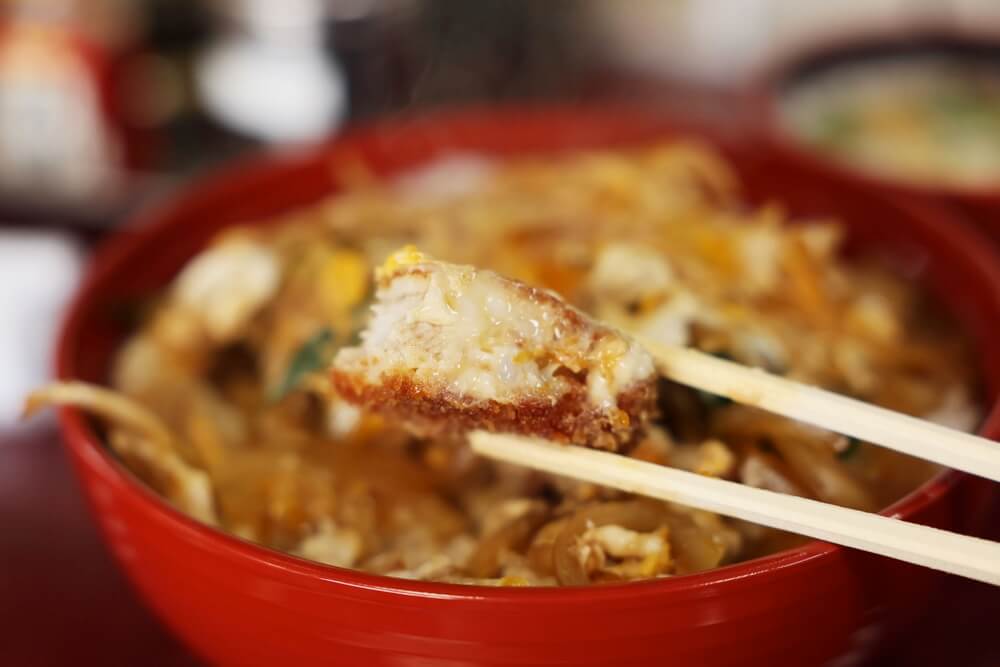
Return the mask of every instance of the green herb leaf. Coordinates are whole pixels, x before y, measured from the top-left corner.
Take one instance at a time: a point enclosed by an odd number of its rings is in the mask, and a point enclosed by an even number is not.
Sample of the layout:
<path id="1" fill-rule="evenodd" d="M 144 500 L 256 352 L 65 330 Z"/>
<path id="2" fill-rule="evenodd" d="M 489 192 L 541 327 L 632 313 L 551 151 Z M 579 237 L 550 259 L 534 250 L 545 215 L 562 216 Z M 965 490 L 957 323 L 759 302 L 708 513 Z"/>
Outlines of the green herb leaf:
<path id="1" fill-rule="evenodd" d="M 971 90 L 963 89 L 955 89 L 940 92 L 930 97 L 927 101 L 927 105 L 932 111 L 961 120 L 980 116 L 986 109 L 983 99 Z"/>
<path id="2" fill-rule="evenodd" d="M 329 363 L 336 350 L 334 332 L 329 328 L 323 328 L 302 344 L 293 356 L 283 379 L 271 393 L 271 399 L 278 402 L 299 386 L 302 380 L 308 375 L 321 369 Z"/>
<path id="3" fill-rule="evenodd" d="M 834 109 L 819 118 L 815 128 L 815 135 L 820 144 L 838 148 L 856 137 L 859 124 L 856 118 L 850 111 L 843 109 Z"/>

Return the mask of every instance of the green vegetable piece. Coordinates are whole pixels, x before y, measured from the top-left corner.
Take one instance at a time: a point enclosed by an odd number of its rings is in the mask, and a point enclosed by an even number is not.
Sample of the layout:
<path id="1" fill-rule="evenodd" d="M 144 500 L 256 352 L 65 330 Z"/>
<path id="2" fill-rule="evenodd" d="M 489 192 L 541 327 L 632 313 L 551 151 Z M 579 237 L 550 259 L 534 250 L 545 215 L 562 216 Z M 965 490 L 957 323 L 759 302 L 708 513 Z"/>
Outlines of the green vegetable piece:
<path id="1" fill-rule="evenodd" d="M 283 379 L 271 393 L 271 400 L 279 401 L 297 388 L 306 376 L 321 369 L 329 363 L 336 350 L 334 332 L 329 328 L 323 328 L 302 344 L 293 356 Z"/>
<path id="2" fill-rule="evenodd" d="M 955 89 L 940 92 L 930 98 L 929 103 L 931 109 L 944 115 L 956 116 L 961 119 L 978 116 L 984 111 L 983 100 L 971 90 Z"/>
<path id="3" fill-rule="evenodd" d="M 820 144 L 832 147 L 840 147 L 852 140 L 855 136 L 859 127 L 858 121 L 850 111 L 842 109 L 836 109 L 828 112 L 819 119 L 816 126 L 816 138 Z"/>

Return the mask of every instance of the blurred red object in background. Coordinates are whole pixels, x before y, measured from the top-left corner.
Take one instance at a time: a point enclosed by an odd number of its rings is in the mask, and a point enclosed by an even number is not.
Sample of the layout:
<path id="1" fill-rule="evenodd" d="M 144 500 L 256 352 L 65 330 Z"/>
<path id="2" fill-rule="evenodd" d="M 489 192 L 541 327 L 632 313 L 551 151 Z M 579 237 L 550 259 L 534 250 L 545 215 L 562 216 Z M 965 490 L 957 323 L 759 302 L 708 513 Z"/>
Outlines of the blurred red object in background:
<path id="1" fill-rule="evenodd" d="M 0 27 L 0 123 L 0 188 L 21 193 L 44 192 L 55 196 L 78 199 L 99 194 L 114 187 L 125 164 L 122 128 L 113 111 L 111 87 L 111 54 L 54 11 L 20 11 L 16 10 Z"/>

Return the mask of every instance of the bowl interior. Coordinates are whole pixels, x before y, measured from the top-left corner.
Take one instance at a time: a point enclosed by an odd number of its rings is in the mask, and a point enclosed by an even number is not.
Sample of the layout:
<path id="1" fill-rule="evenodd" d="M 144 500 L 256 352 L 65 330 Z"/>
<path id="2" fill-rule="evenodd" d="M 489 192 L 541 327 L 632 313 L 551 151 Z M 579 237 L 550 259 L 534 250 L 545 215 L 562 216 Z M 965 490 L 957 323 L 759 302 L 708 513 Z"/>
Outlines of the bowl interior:
<path id="1" fill-rule="evenodd" d="M 871 187 L 889 188 L 906 193 L 918 193 L 969 200 L 976 203 L 991 203 L 1000 205 L 1000 178 L 988 184 L 940 184 L 896 178 L 887 173 L 877 173 L 852 167 L 850 163 L 825 154 L 797 136 L 786 124 L 781 110 L 784 98 L 788 93 L 837 68 L 882 64 L 926 57 L 944 57 L 979 67 L 993 68 L 1000 77 L 1000 40 L 934 29 L 909 34 L 879 33 L 858 37 L 853 35 L 815 44 L 788 54 L 766 73 L 756 94 L 763 116 L 764 131 L 778 147 L 802 162 Z"/>
<path id="2" fill-rule="evenodd" d="M 262 224 L 280 219 L 280 214 L 316 201 L 334 191 L 334 166 L 359 159 L 377 174 L 388 175 L 452 152 L 481 152 L 499 157 L 639 143 L 676 136 L 675 124 L 664 118 L 629 109 L 584 109 L 568 108 L 479 110 L 402 120 L 356 130 L 321 148 L 304 153 L 266 156 L 218 173 L 139 218 L 99 253 L 63 327 L 58 353 L 58 376 L 103 383 L 114 352 L 129 328 L 119 315 L 123 305 L 154 293 L 221 228 L 238 223 Z M 755 203 L 778 201 L 797 217 L 837 217 L 849 230 L 848 251 L 879 254 L 902 272 L 922 282 L 968 333 L 979 354 L 984 404 L 992 408 L 982 430 L 989 435 L 1000 435 L 1000 411 L 995 403 L 1000 382 L 1000 343 L 991 333 L 1000 315 L 1000 271 L 986 243 L 935 205 L 885 196 L 819 178 L 757 145 L 733 145 L 704 134 L 698 139 L 713 143 L 725 153 L 745 183 L 748 200 Z M 814 541 L 798 549 L 696 575 L 630 586 L 673 587 L 736 578 L 832 552 L 836 547 Z M 312 564 L 309 571 L 325 571 L 328 576 L 409 591 L 442 590 L 458 595 L 479 587 L 409 583 Z M 96 434 L 77 410 L 63 410 L 63 425 L 71 431 L 68 443 L 115 466 Z M 917 511 L 956 480 L 956 473 L 944 473 L 890 508 L 903 516 Z M 274 558 L 286 563 L 294 560 L 261 547 L 246 545 L 259 558 Z M 239 541 L 215 532 L 219 540 Z M 194 524 L 178 514 L 178 521 Z"/>

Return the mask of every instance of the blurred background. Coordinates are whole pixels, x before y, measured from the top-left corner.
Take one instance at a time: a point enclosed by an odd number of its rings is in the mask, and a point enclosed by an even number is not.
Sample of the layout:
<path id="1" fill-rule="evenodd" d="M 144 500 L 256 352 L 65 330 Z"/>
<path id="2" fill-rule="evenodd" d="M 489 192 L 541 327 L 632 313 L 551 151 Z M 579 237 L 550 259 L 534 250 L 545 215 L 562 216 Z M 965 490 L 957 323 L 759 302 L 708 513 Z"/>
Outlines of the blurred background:
<path id="1" fill-rule="evenodd" d="M 59 315 L 83 273 L 89 251 L 133 213 L 219 163 L 260 149 L 289 150 L 336 135 L 346 124 L 453 104 L 524 100 L 622 100 L 661 105 L 675 114 L 743 131 L 753 116 L 752 91 L 760 76 L 789 52 L 823 41 L 873 33 L 918 34 L 931 30 L 1000 40 L 1000 2 L 994 0 L 628 0 L 232 0 L 4 0 L 0 6 L 0 322 L 0 450 L 36 447 L 16 421 L 24 392 L 46 380 Z M 60 467 L 51 484 L 71 484 L 58 454 L 50 450 L 38 456 L 0 459 L 0 526 L 26 526 L 23 508 L 53 497 L 52 490 L 25 487 L 46 466 Z M 61 593 L 85 608 L 97 598 L 126 595 L 117 574 L 98 563 L 89 588 Z M 112 640 L 165 652 L 162 664 L 186 664 L 173 643 L 151 624 Z M 88 528 L 79 533 L 80 512 L 71 510 L 48 529 L 67 532 L 91 550 L 99 549 Z M 119 621 L 134 613 L 130 602 L 119 609 Z M 55 495 L 54 503 L 73 503 L 76 496 Z M 951 611 L 957 619 L 969 614 L 963 606 Z M 30 538 L 17 548 L 32 555 Z"/>
<path id="2" fill-rule="evenodd" d="M 490 0 L 4 0 L 0 22 L 0 316 L 6 325 L 0 332 L 0 424 L 11 425 L 24 391 L 44 379 L 57 316 L 79 275 L 88 248 L 136 209 L 217 163 L 265 146 L 288 147 L 333 136 L 346 123 L 449 104 L 517 100 L 624 98 L 665 105 L 681 114 L 739 126 L 749 115 L 742 92 L 771 61 L 799 46 L 843 35 L 888 30 L 898 33 L 933 28 L 1000 35 L 1000 4 L 994 0 L 861 0 L 780 2 L 776 0 L 553 0 L 549 2 Z"/>

